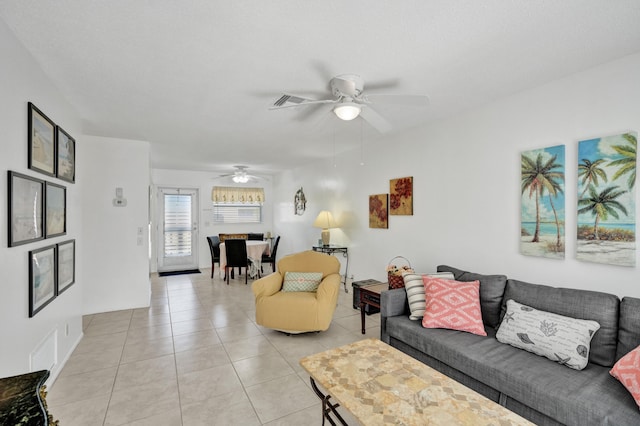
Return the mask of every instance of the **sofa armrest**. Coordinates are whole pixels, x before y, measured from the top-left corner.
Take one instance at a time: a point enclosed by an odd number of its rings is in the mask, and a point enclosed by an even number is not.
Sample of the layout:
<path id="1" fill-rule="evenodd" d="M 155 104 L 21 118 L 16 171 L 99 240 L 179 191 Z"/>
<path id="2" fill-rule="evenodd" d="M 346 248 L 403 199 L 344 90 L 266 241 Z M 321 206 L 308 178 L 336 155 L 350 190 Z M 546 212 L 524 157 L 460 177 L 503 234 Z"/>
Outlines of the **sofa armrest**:
<path id="1" fill-rule="evenodd" d="M 256 300 L 262 298 L 271 296 L 280 291 L 283 281 L 283 277 L 279 272 L 275 272 L 257 280 L 252 284 L 252 290 L 256 299 Z"/>
<path id="2" fill-rule="evenodd" d="M 391 289 L 387 291 L 383 291 L 381 294 L 380 303 L 380 309 L 381 333 L 380 340 L 388 344 L 391 343 L 387 329 L 387 318 L 395 316 L 406 315 L 407 299 L 406 291 L 403 287 L 398 289 Z"/>
<path id="3" fill-rule="evenodd" d="M 381 317 L 387 317 L 396 316 L 405 314 L 407 301 L 406 289 L 402 288 L 392 289 L 386 291 L 381 292 Z"/>

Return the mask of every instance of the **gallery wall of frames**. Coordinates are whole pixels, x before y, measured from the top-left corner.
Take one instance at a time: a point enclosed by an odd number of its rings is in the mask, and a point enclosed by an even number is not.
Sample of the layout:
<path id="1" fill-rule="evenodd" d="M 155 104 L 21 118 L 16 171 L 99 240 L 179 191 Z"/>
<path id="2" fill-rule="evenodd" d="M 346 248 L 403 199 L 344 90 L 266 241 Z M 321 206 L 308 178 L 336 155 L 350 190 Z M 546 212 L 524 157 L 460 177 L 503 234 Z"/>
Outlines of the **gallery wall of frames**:
<path id="1" fill-rule="evenodd" d="M 15 247 L 47 239 L 67 235 L 67 190 L 66 186 L 33 176 L 9 170 L 8 175 L 8 247 Z M 28 102 L 28 169 L 69 183 L 74 184 L 76 167 L 75 160 L 76 141 L 71 136 L 33 104 Z M 29 251 L 29 317 L 32 317 L 70 287 L 75 281 L 75 239 L 65 241 L 37 248 Z"/>
<path id="2" fill-rule="evenodd" d="M 413 216 L 413 176 L 391 179 L 389 182 L 389 193 L 369 195 L 369 228 L 377 228 L 388 229 L 389 225 L 389 215 L 396 216 Z"/>

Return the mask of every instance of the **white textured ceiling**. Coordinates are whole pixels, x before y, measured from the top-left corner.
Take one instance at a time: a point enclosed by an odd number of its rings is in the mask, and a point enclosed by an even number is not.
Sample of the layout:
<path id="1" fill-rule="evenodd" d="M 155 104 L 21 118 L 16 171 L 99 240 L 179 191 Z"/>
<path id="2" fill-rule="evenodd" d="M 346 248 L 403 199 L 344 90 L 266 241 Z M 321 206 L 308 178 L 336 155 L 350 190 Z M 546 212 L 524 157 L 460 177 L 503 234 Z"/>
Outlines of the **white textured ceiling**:
<path id="1" fill-rule="evenodd" d="M 153 167 L 228 172 L 233 164 L 248 164 L 250 172 L 270 173 L 334 154 L 334 140 L 337 152 L 359 146 L 362 128 L 365 142 L 381 136 L 365 123 L 339 121 L 329 113 L 309 115 L 298 109 L 271 111 L 266 108 L 284 91 L 312 96 L 328 89 L 328 79 L 336 74 L 359 73 L 366 82 L 394 82 L 397 86 L 376 93 L 429 94 L 430 107 L 381 106 L 376 110 L 388 119 L 397 131 L 452 115 L 620 57 L 640 51 L 640 0 L 321 0 L 56 0 L 0 0 L 0 16 L 82 116 L 85 134 L 151 141 Z"/>

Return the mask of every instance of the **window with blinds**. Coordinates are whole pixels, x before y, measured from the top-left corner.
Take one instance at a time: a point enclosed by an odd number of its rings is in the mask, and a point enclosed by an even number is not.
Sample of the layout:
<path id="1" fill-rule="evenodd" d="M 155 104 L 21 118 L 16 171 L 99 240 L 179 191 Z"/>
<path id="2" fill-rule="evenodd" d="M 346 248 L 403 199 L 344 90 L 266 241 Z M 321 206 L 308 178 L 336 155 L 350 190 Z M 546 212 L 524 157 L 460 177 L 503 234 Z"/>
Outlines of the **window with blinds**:
<path id="1" fill-rule="evenodd" d="M 216 186 L 212 188 L 213 214 L 213 222 L 217 224 L 262 223 L 262 207 L 265 197 L 263 188 L 237 187 L 224 187 Z"/>
<path id="2" fill-rule="evenodd" d="M 190 195 L 176 195 L 164 194 L 164 253 L 166 257 L 181 256 L 187 256 L 191 255 L 191 239 L 192 235 L 191 220 L 191 216 L 192 200 Z"/>
<path id="3" fill-rule="evenodd" d="M 259 204 L 222 204 L 213 203 L 213 219 L 214 223 L 221 224 L 259 223 L 262 223 L 262 206 Z"/>

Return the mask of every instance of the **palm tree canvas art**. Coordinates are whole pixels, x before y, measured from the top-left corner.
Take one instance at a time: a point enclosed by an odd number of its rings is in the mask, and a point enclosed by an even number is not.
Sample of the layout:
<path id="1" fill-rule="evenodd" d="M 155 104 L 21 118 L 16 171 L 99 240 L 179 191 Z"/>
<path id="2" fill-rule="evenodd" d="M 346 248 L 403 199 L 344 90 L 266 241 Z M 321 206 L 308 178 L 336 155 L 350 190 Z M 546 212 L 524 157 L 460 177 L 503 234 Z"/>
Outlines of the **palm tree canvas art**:
<path id="1" fill-rule="evenodd" d="M 565 177 L 565 145 L 560 145 L 542 149 L 523 152 L 521 156 L 521 229 L 520 252 L 525 255 L 564 259 L 565 253 L 565 201 L 564 197 Z"/>
<path id="2" fill-rule="evenodd" d="M 635 197 L 637 138 L 636 131 L 618 135 L 581 141 L 578 148 L 578 189 L 577 212 L 577 259 L 587 261 L 625 266 L 635 266 L 635 224 L 636 220 Z"/>

